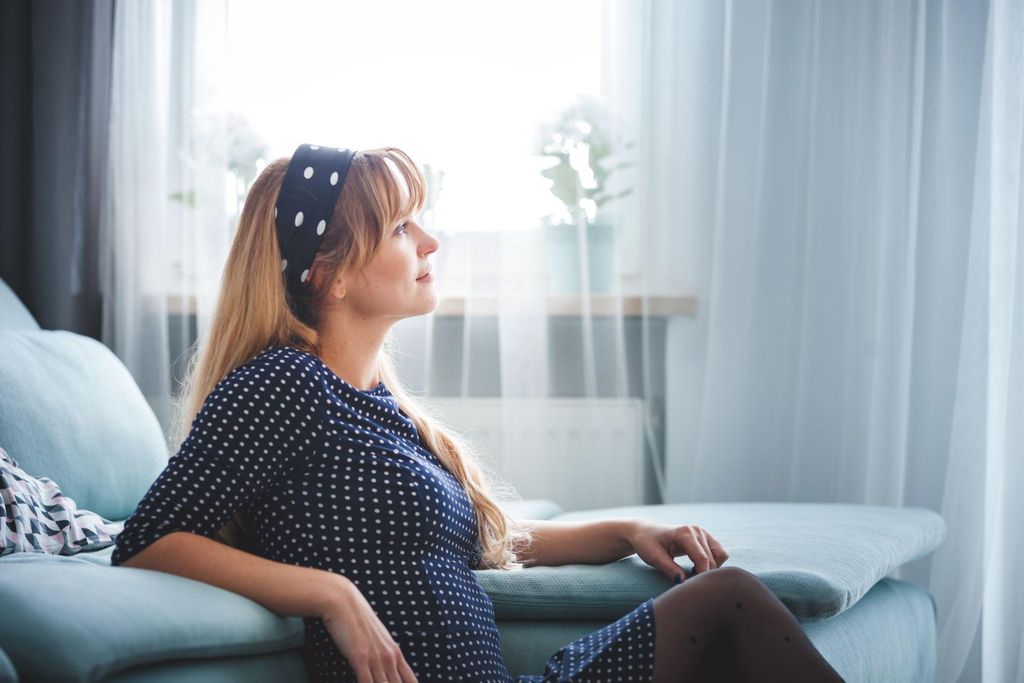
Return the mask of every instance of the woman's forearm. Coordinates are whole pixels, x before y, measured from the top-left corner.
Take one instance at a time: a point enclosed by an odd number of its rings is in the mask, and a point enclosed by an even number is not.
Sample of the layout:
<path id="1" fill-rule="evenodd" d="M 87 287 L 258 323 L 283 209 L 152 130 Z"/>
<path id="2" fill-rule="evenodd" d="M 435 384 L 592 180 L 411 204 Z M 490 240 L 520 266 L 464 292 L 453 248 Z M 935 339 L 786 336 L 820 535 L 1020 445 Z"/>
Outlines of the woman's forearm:
<path id="1" fill-rule="evenodd" d="M 198 580 L 245 596 L 282 616 L 321 616 L 338 602 L 346 600 L 349 591 L 358 589 L 351 581 L 342 575 L 312 568 L 296 566 L 267 559 L 235 548 L 206 537 L 188 532 L 173 532 L 159 539 L 121 564 L 127 567 L 156 570 Z"/>
<path id="2" fill-rule="evenodd" d="M 528 566 L 538 565 L 553 566 L 568 564 L 602 564 L 612 562 L 631 555 L 634 551 L 629 538 L 635 524 L 630 518 L 591 521 L 516 520 L 518 525 L 533 528 L 533 542 L 530 547 L 519 553 L 518 560 Z"/>

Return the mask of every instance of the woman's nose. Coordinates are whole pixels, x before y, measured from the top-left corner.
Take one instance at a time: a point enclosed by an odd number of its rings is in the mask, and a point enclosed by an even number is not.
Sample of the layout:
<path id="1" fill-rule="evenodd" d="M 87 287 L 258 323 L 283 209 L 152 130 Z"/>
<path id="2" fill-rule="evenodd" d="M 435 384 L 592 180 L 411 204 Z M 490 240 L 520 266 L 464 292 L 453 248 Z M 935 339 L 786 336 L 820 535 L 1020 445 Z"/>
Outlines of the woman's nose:
<path id="1" fill-rule="evenodd" d="M 429 254 L 435 251 L 439 248 L 439 240 L 430 233 L 425 233 L 426 237 L 424 254 Z"/>

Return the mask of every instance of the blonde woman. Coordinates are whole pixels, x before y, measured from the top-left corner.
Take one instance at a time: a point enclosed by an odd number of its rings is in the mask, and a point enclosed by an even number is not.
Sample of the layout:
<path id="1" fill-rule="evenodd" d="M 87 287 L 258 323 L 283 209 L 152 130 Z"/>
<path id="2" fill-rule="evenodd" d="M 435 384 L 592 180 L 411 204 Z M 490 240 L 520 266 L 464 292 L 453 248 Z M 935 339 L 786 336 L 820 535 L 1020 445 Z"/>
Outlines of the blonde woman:
<path id="1" fill-rule="evenodd" d="M 292 156 L 271 161 L 249 190 L 224 272 L 220 296 L 208 336 L 191 361 L 175 436 L 180 448 L 148 491 L 118 537 L 111 564 L 164 571 L 203 581 L 248 597 L 278 614 L 304 617 L 303 658 L 311 680 L 368 683 L 513 680 L 502 660 L 492 604 L 472 569 L 522 570 L 524 566 L 611 562 L 634 553 L 681 584 L 641 604 L 620 619 L 553 652 L 541 674 L 520 676 L 517 681 L 672 681 L 747 677 L 789 681 L 838 679 L 787 610 L 754 576 L 738 568 L 720 568 L 728 553 L 700 526 L 675 527 L 625 519 L 579 524 L 509 519 L 495 500 L 504 485 L 486 475 L 467 442 L 435 419 L 403 386 L 388 352 L 389 329 L 400 319 L 432 312 L 438 304 L 429 257 L 440 245 L 415 219 L 425 203 L 425 177 L 399 148 L 353 150 L 304 144 Z M 673 557 L 686 553 L 701 576 L 683 581 Z"/>

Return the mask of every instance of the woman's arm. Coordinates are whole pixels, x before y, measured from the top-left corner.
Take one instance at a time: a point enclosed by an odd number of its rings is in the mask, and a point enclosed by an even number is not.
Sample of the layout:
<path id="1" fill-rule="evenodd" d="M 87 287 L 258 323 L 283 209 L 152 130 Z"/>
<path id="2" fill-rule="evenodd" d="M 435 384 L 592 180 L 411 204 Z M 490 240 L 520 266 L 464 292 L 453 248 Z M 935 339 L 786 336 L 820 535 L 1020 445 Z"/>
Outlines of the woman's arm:
<path id="1" fill-rule="evenodd" d="M 117 535 L 115 551 L 110 556 L 111 566 L 118 566 L 171 532 L 189 532 L 213 540 L 226 523 L 236 515 L 245 516 L 256 501 L 316 453 L 323 427 L 323 400 L 317 370 L 311 366 L 299 369 L 284 363 L 267 366 L 243 366 L 228 374 L 208 395 L 178 453 L 171 457 Z M 259 415 L 276 416 L 259 420 Z"/>
<path id="2" fill-rule="evenodd" d="M 347 602 L 349 591 L 358 589 L 347 577 L 322 570 L 273 561 L 232 547 L 198 534 L 178 531 L 167 534 L 123 562 L 123 566 L 161 571 L 204 582 L 245 596 L 282 616 L 320 617 L 343 601 Z"/>
<path id="3" fill-rule="evenodd" d="M 319 617 L 335 645 L 358 675 L 360 681 L 371 680 L 370 673 L 388 671 L 395 673 L 389 680 L 416 682 L 416 678 L 400 649 L 369 603 L 352 581 L 340 574 L 268 560 L 191 532 L 176 531 L 164 535 L 122 562 L 127 567 L 165 571 L 211 584 L 240 594 L 283 616 Z"/>
<path id="4" fill-rule="evenodd" d="M 635 553 L 629 538 L 635 526 L 635 519 L 612 519 L 605 520 L 580 522 L 541 520 L 517 520 L 516 525 L 532 528 L 534 540 L 530 547 L 519 553 L 517 560 L 526 565 L 553 566 L 567 564 L 602 564 L 612 562 Z"/>

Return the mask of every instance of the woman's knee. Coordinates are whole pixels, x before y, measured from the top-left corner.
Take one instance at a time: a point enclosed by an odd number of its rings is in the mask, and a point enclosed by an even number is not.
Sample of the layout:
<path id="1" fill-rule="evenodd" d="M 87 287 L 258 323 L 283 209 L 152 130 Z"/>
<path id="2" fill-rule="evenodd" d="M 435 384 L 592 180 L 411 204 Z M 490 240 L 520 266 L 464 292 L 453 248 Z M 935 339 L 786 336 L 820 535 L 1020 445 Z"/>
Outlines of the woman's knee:
<path id="1" fill-rule="evenodd" d="M 730 596 L 746 594 L 755 589 L 754 584 L 760 582 L 755 575 L 739 567 L 730 566 L 712 569 L 689 577 L 682 584 L 675 586 L 656 599 L 656 603 L 665 602 L 668 610 L 673 612 L 677 609 L 691 612 L 698 608 L 716 609 Z"/>
<path id="2" fill-rule="evenodd" d="M 749 571 L 741 567 L 733 565 L 718 567 L 710 571 L 718 573 L 718 575 L 723 577 L 727 576 L 736 581 L 751 581 L 749 580 L 759 581 L 755 575 Z"/>
<path id="3" fill-rule="evenodd" d="M 720 590 L 731 592 L 750 590 L 765 590 L 764 586 L 758 577 L 747 570 L 737 566 L 728 566 L 712 569 L 692 577 L 688 581 L 699 580 L 707 584 L 713 584 Z"/>

